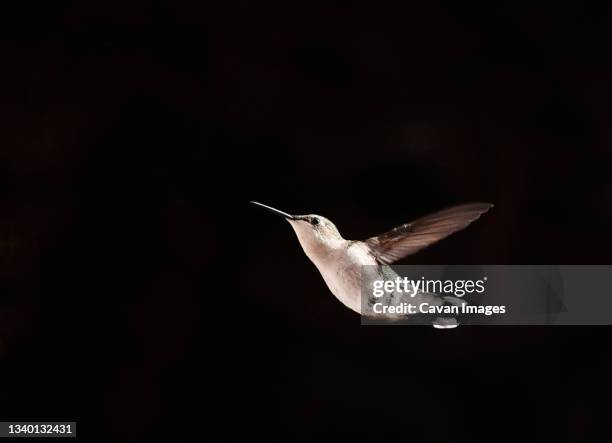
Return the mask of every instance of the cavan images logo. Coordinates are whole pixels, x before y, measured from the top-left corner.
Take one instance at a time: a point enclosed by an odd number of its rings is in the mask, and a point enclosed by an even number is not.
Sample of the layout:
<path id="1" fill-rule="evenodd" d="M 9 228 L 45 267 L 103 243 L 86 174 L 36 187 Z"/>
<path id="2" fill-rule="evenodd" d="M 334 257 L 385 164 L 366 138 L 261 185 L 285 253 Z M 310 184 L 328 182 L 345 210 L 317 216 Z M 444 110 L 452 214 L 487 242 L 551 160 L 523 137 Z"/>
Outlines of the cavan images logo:
<path id="1" fill-rule="evenodd" d="M 372 295 L 375 302 L 370 306 L 374 314 L 443 314 L 447 315 L 470 314 L 483 314 L 487 316 L 495 314 L 503 314 L 507 311 L 505 306 L 481 305 L 471 305 L 460 299 L 467 295 L 475 294 L 479 295 L 485 293 L 487 277 L 476 280 L 427 279 L 423 276 L 419 279 L 413 279 L 398 276 L 394 279 L 384 280 L 376 280 L 372 282 Z M 449 303 L 439 304 L 440 297 Z M 390 299 L 394 299 L 397 301 L 389 303 Z M 398 304 L 397 300 L 402 300 Z"/>

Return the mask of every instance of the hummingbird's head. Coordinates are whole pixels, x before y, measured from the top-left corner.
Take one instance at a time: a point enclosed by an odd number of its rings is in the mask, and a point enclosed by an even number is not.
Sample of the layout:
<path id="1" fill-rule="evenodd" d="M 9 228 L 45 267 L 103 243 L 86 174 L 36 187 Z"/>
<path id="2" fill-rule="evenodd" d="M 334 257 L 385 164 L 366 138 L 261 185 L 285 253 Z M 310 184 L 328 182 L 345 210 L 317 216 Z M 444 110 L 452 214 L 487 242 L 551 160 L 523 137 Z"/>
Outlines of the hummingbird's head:
<path id="1" fill-rule="evenodd" d="M 344 240 L 336 227 L 331 221 L 324 217 L 317 215 L 291 215 L 257 202 L 250 202 L 256 205 L 264 208 L 284 218 L 290 223 L 296 234 L 301 245 L 305 252 L 311 260 L 336 246 Z"/>

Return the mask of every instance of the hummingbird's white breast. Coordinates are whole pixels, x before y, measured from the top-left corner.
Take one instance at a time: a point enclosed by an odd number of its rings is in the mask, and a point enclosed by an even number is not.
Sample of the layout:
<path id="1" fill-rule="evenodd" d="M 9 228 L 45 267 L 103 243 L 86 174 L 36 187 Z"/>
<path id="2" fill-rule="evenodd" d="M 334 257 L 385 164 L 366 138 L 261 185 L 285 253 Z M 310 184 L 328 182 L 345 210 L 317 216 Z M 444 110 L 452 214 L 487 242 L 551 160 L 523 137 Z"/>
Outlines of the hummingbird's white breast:
<path id="1" fill-rule="evenodd" d="M 336 249 L 327 254 L 320 256 L 310 257 L 313 262 L 321 274 L 331 292 L 346 306 L 357 313 L 361 313 L 361 277 L 362 266 L 367 265 L 376 265 L 375 260 L 368 251 L 366 245 L 361 242 L 344 241 L 342 247 Z"/>
<path id="2" fill-rule="evenodd" d="M 310 224 L 299 221 L 289 220 L 305 253 L 318 269 L 331 292 L 346 306 L 361 315 L 361 271 L 363 265 L 376 265 L 376 260 L 371 254 L 366 244 L 359 241 L 350 241 L 342 238 L 332 223 L 327 220 L 322 220 L 323 228 L 313 229 Z"/>

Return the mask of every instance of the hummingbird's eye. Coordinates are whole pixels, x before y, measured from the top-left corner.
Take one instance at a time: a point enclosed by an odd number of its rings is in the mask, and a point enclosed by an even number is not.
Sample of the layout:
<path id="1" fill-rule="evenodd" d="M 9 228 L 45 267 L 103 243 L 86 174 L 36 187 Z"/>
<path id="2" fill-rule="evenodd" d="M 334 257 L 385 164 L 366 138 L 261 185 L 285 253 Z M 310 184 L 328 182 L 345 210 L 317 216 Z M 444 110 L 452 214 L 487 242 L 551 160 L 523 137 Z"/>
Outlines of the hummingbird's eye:
<path id="1" fill-rule="evenodd" d="M 311 222 L 312 225 L 315 226 L 319 224 L 319 219 L 315 217 L 313 217 L 310 222 Z"/>

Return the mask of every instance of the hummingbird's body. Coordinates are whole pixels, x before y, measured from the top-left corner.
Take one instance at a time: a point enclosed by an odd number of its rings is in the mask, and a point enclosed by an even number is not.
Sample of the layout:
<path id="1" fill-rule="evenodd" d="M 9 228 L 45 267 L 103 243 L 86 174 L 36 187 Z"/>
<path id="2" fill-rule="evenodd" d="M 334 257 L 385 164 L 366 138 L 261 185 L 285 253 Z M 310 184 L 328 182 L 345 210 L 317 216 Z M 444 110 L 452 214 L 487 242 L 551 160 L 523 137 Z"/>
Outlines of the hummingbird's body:
<path id="1" fill-rule="evenodd" d="M 318 215 L 291 215 L 257 202 L 251 202 L 286 218 L 293 228 L 305 253 L 318 269 L 331 292 L 346 306 L 358 313 L 362 312 L 362 290 L 364 286 L 368 287 L 377 279 L 394 281 L 397 275 L 388 265 L 429 245 L 465 227 L 493 206 L 487 203 L 475 203 L 458 206 L 435 213 L 363 241 L 345 240 L 331 221 Z M 387 294 L 377 301 L 385 306 L 398 305 L 408 301 L 409 296 L 412 303 L 427 303 L 438 306 L 447 303 L 457 304 L 455 297 L 442 297 L 436 294 L 420 292 L 411 296 L 403 292 Z M 369 272 L 364 278 L 363 266 L 372 266 L 373 273 Z M 400 315 L 383 315 L 387 318 L 397 319 Z"/>
<path id="2" fill-rule="evenodd" d="M 306 254 L 318 269 L 331 292 L 346 306 L 358 313 L 361 313 L 361 270 L 363 265 L 376 265 L 375 259 L 370 255 L 365 246 L 360 242 L 343 240 L 343 242 L 335 247 L 330 249 L 326 254 Z"/>

